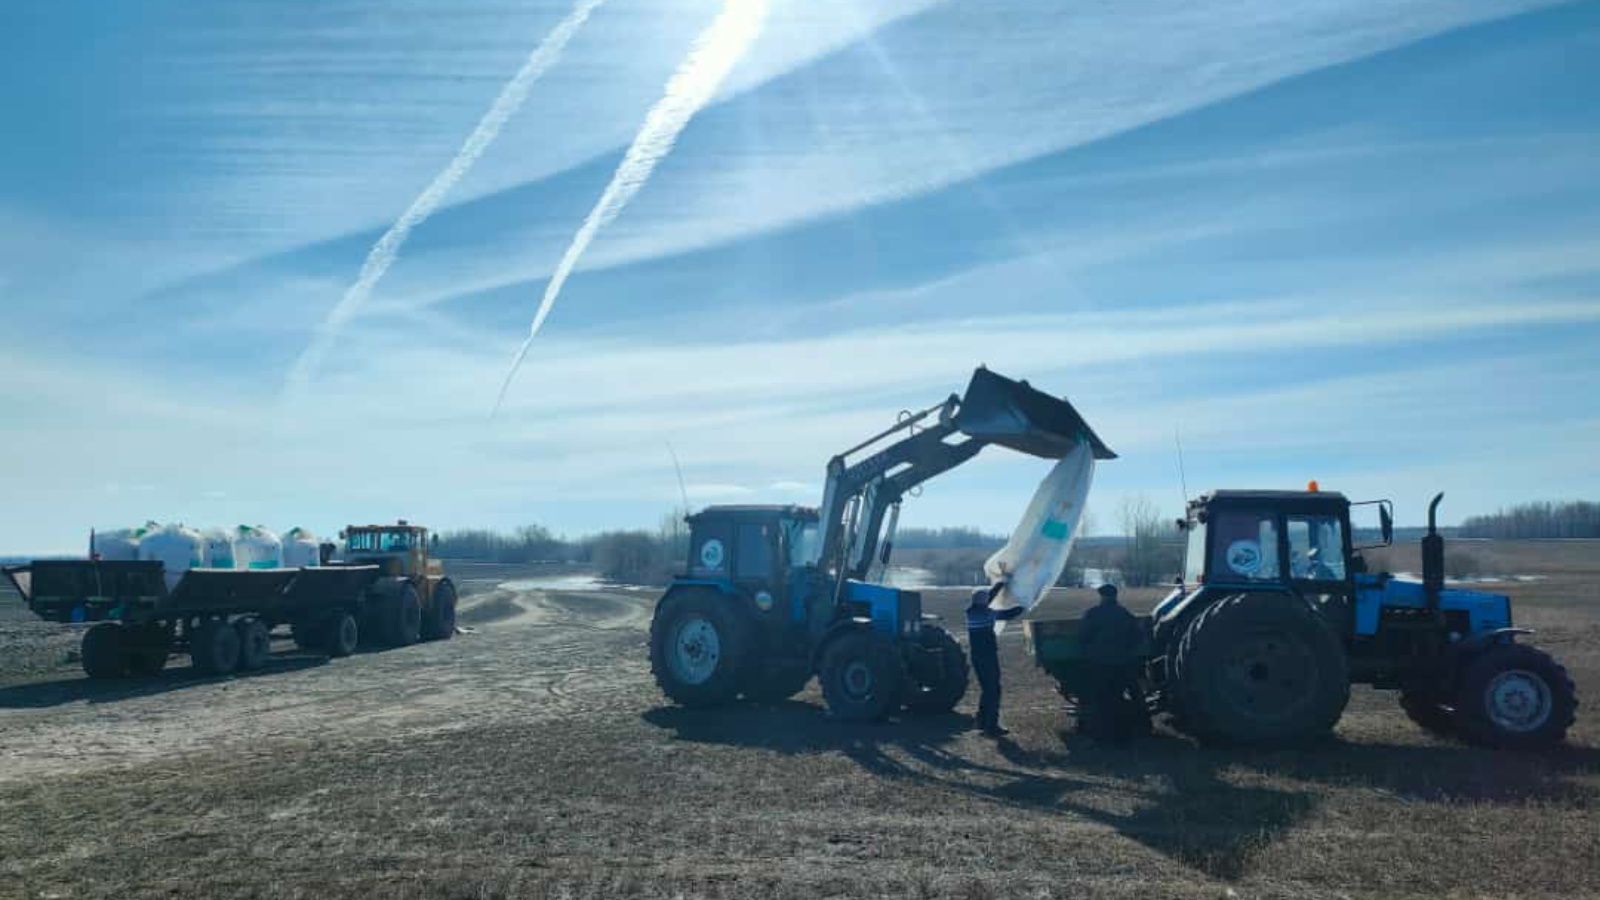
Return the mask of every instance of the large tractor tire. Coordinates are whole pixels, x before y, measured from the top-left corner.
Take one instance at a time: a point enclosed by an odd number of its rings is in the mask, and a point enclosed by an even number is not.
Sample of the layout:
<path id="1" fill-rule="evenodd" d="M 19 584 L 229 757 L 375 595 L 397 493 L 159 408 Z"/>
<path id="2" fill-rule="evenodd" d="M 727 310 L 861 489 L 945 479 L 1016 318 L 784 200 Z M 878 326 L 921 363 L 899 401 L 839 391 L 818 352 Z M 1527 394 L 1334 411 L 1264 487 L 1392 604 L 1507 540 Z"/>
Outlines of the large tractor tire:
<path id="1" fill-rule="evenodd" d="M 1493 646 L 1470 661 L 1464 670 L 1456 705 L 1457 724 L 1468 741 L 1483 746 L 1512 749 L 1537 749 L 1561 742 L 1574 721 L 1578 704 L 1575 687 L 1566 670 L 1547 653 L 1528 645 L 1504 644 Z"/>
<path id="2" fill-rule="evenodd" d="M 742 691 L 745 699 L 755 702 L 775 703 L 787 700 L 804 690 L 811 679 L 812 673 L 809 667 L 798 665 L 767 666 L 749 677 Z"/>
<path id="3" fill-rule="evenodd" d="M 1401 688 L 1399 702 L 1402 709 L 1411 720 L 1425 731 L 1440 737 L 1453 737 L 1459 734 L 1455 709 L 1436 690 L 1428 687 L 1407 685 Z"/>
<path id="4" fill-rule="evenodd" d="M 1301 741 L 1329 733 L 1342 714 L 1350 695 L 1348 664 L 1340 641 L 1315 612 L 1294 597 L 1276 594 L 1238 594 L 1222 599 L 1200 613 L 1186 629 L 1175 653 L 1173 698 L 1178 720 L 1187 731 L 1204 740 L 1249 743 Z"/>
<path id="5" fill-rule="evenodd" d="M 241 650 L 238 630 L 224 619 L 216 618 L 207 620 L 190 634 L 190 654 L 194 668 L 200 673 L 210 675 L 222 675 L 234 671 L 239 662 Z"/>
<path id="6" fill-rule="evenodd" d="M 846 632 L 833 639 L 824 650 L 820 667 L 822 690 L 829 709 L 837 718 L 854 722 L 873 722 L 881 720 L 897 708 L 903 700 L 908 678 L 899 650 L 890 639 L 869 630 L 863 629 Z"/>
<path id="7" fill-rule="evenodd" d="M 433 589 L 432 602 L 424 617 L 422 625 L 422 638 L 428 641 L 447 640 L 454 636 L 456 628 L 457 593 L 452 582 L 443 579 Z"/>
<path id="8" fill-rule="evenodd" d="M 415 643 L 420 639 L 422 622 L 422 607 L 420 596 L 413 585 L 406 584 L 394 595 L 383 599 L 378 605 L 378 631 L 381 642 L 388 647 L 404 647 Z"/>
<path id="9" fill-rule="evenodd" d="M 357 648 L 360 636 L 357 620 L 348 612 L 340 611 L 333 614 L 323 621 L 320 641 L 318 648 L 334 659 L 351 655 Z"/>
<path id="10" fill-rule="evenodd" d="M 129 660 L 127 631 L 121 624 L 102 622 L 91 627 L 84 635 L 81 646 L 81 662 L 86 675 L 92 679 L 106 679 L 122 677 L 129 673 Z"/>
<path id="11" fill-rule="evenodd" d="M 662 692 L 677 703 L 690 707 L 712 707 L 733 701 L 748 685 L 744 683 L 752 638 L 750 624 L 738 600 L 709 590 L 676 591 L 658 602 L 650 630 L 650 655 L 652 672 Z"/>
<path id="12" fill-rule="evenodd" d="M 159 624 L 152 623 L 129 630 L 127 649 L 128 671 L 135 676 L 152 676 L 163 670 L 171 654 L 172 639 L 167 629 Z"/>
<path id="13" fill-rule="evenodd" d="M 239 620 L 234 624 L 239 636 L 240 646 L 238 668 L 243 671 L 254 671 L 265 667 L 270 657 L 271 647 L 270 631 L 266 624 L 257 618 L 252 617 Z"/>
<path id="14" fill-rule="evenodd" d="M 964 696 L 969 685 L 969 664 L 964 650 L 952 635 L 941 626 L 923 626 L 919 640 L 924 652 L 937 653 L 940 661 L 937 679 L 925 682 L 919 679 L 914 669 L 908 673 L 904 703 L 908 711 L 919 714 L 937 715 L 951 712 Z"/>

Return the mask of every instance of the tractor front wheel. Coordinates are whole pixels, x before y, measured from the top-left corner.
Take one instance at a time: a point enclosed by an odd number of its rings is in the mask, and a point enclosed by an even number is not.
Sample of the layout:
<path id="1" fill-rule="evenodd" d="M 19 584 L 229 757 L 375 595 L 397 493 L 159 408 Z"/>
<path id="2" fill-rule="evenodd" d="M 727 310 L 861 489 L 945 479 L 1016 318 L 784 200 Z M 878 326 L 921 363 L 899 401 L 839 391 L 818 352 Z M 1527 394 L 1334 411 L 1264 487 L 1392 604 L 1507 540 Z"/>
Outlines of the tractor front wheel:
<path id="1" fill-rule="evenodd" d="M 378 610 L 378 631 L 383 644 L 390 647 L 403 647 L 416 643 L 420 638 L 422 622 L 422 612 L 420 596 L 414 586 L 405 583 L 396 594 L 381 601 Z"/>
<path id="2" fill-rule="evenodd" d="M 439 582 L 434 588 L 432 594 L 432 602 L 423 620 L 422 629 L 422 638 L 428 641 L 447 640 L 454 636 L 456 627 L 457 593 L 452 582 L 445 580 Z"/>
<path id="3" fill-rule="evenodd" d="M 910 666 L 904 703 L 909 712 L 936 715 L 950 713 L 966 693 L 969 682 L 969 664 L 964 651 L 954 637 L 942 627 L 925 625 L 921 630 L 917 652 L 925 654 L 922 667 Z"/>
<path id="4" fill-rule="evenodd" d="M 891 640 L 862 628 L 839 635 L 824 650 L 820 669 L 823 694 L 830 711 L 843 720 L 855 722 L 870 722 L 882 720 L 902 702 L 907 678 L 899 650 Z"/>
<path id="5" fill-rule="evenodd" d="M 1575 719 L 1577 701 L 1574 683 L 1564 668 L 1548 654 L 1533 647 L 1509 643 L 1493 646 L 1466 664 L 1456 705 L 1456 716 L 1461 731 L 1470 742 L 1484 746 L 1514 749 L 1533 749 L 1561 742 Z"/>
<path id="6" fill-rule="evenodd" d="M 1262 593 L 1227 596 L 1201 612 L 1187 628 L 1177 648 L 1173 673 L 1173 702 L 1183 727 L 1202 739 L 1248 743 L 1304 740 L 1329 733 L 1339 719 L 1350 697 L 1348 665 L 1340 640 L 1318 615 L 1295 596 Z"/>
<path id="7" fill-rule="evenodd" d="M 749 625 L 736 599 L 709 590 L 688 590 L 671 593 L 658 603 L 650 629 L 650 655 L 652 672 L 662 692 L 677 703 L 690 707 L 710 707 L 730 703 L 748 686 L 743 683 L 750 644 Z"/>

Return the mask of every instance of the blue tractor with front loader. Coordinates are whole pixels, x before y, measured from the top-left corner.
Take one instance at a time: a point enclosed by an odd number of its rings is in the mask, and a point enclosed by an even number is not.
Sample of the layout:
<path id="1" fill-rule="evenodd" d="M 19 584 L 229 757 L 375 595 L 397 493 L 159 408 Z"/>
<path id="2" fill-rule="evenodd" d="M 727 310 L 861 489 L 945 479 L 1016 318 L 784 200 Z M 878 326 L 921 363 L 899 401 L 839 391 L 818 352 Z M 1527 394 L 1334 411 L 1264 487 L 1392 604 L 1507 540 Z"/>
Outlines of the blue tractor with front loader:
<path id="1" fill-rule="evenodd" d="M 1143 619 L 1148 641 L 1141 654 L 1141 685 L 1153 712 L 1170 712 L 1174 726 L 1203 740 L 1242 743 L 1295 741 L 1328 733 L 1342 716 L 1353 683 L 1398 691 L 1402 709 L 1424 729 L 1486 746 L 1532 749 L 1560 742 L 1574 721 L 1577 701 L 1573 682 L 1560 664 L 1545 651 L 1517 641 L 1531 631 L 1514 626 L 1509 597 L 1446 586 L 1443 537 L 1437 531 L 1436 516 L 1442 493 L 1429 505 L 1420 581 L 1368 571 L 1361 552 L 1393 543 L 1392 505 L 1387 500 L 1354 504 L 1339 493 L 1312 491 L 1218 490 L 1191 501 L 1180 527 L 1187 535 L 1184 569 L 1176 588 Z M 1064 695 L 1077 698 L 1092 677 L 1077 637 L 1080 619 L 1030 622 L 1025 626 L 1036 661 L 1056 678 Z M 1366 547 L 1353 543 L 1350 508 L 1361 505 L 1376 507 L 1381 539 Z"/>
<path id="2" fill-rule="evenodd" d="M 897 424 L 834 457 L 828 464 L 821 506 L 713 506 L 691 516 L 687 572 L 675 579 L 656 605 L 649 642 L 652 671 L 663 693 L 686 707 L 713 707 L 738 700 L 777 701 L 796 695 L 816 675 L 831 714 L 849 721 L 875 721 L 903 708 L 916 713 L 948 713 L 966 693 L 969 665 L 959 642 L 922 609 L 920 593 L 880 583 L 891 554 L 902 499 L 924 482 L 967 461 L 992 443 L 1045 459 L 1058 459 L 1085 441 L 1098 459 L 1115 458 L 1068 402 L 979 367 L 965 392 L 919 412 L 903 412 Z"/>

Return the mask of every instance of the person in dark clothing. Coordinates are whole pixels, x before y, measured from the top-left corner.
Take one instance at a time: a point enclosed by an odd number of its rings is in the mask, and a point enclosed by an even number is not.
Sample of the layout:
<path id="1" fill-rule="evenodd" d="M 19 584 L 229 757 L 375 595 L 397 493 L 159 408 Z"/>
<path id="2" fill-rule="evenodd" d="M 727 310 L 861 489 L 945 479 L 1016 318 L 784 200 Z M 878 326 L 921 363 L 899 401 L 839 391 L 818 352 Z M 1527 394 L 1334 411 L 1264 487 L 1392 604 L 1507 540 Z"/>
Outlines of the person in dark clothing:
<path id="1" fill-rule="evenodd" d="M 1079 729 L 1096 738 L 1118 740 L 1149 731 L 1149 716 L 1143 692 L 1138 682 L 1139 651 L 1144 641 L 1143 629 L 1137 617 L 1120 605 L 1116 586 L 1107 583 L 1099 588 L 1100 602 L 1083 616 L 1079 637 L 1088 677 L 1084 692 L 1080 697 Z"/>
<path id="2" fill-rule="evenodd" d="M 970 649 L 970 660 L 981 690 L 978 714 L 978 728 L 985 735 L 998 738 L 1010 732 L 998 723 L 1001 695 L 1001 680 L 996 633 L 997 622 L 1015 618 L 1026 610 L 1019 606 L 998 611 L 989 606 L 1005 585 L 1000 581 L 989 588 L 973 591 L 966 615 Z"/>

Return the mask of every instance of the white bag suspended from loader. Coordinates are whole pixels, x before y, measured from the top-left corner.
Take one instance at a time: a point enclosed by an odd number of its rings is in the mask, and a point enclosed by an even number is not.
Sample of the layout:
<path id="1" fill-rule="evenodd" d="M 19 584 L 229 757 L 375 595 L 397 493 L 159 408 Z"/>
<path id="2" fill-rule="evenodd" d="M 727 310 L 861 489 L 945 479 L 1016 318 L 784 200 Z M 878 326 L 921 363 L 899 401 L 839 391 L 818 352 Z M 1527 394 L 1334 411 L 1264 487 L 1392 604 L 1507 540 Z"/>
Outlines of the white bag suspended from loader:
<path id="1" fill-rule="evenodd" d="M 985 572 L 991 584 L 1003 580 L 1007 584 L 993 604 L 997 609 L 1018 605 L 1031 610 L 1061 576 L 1077 538 L 1092 480 L 1095 460 L 1093 451 L 1087 441 L 1081 440 L 1067 455 L 1060 459 L 1041 483 L 1009 541 L 985 562 Z"/>

